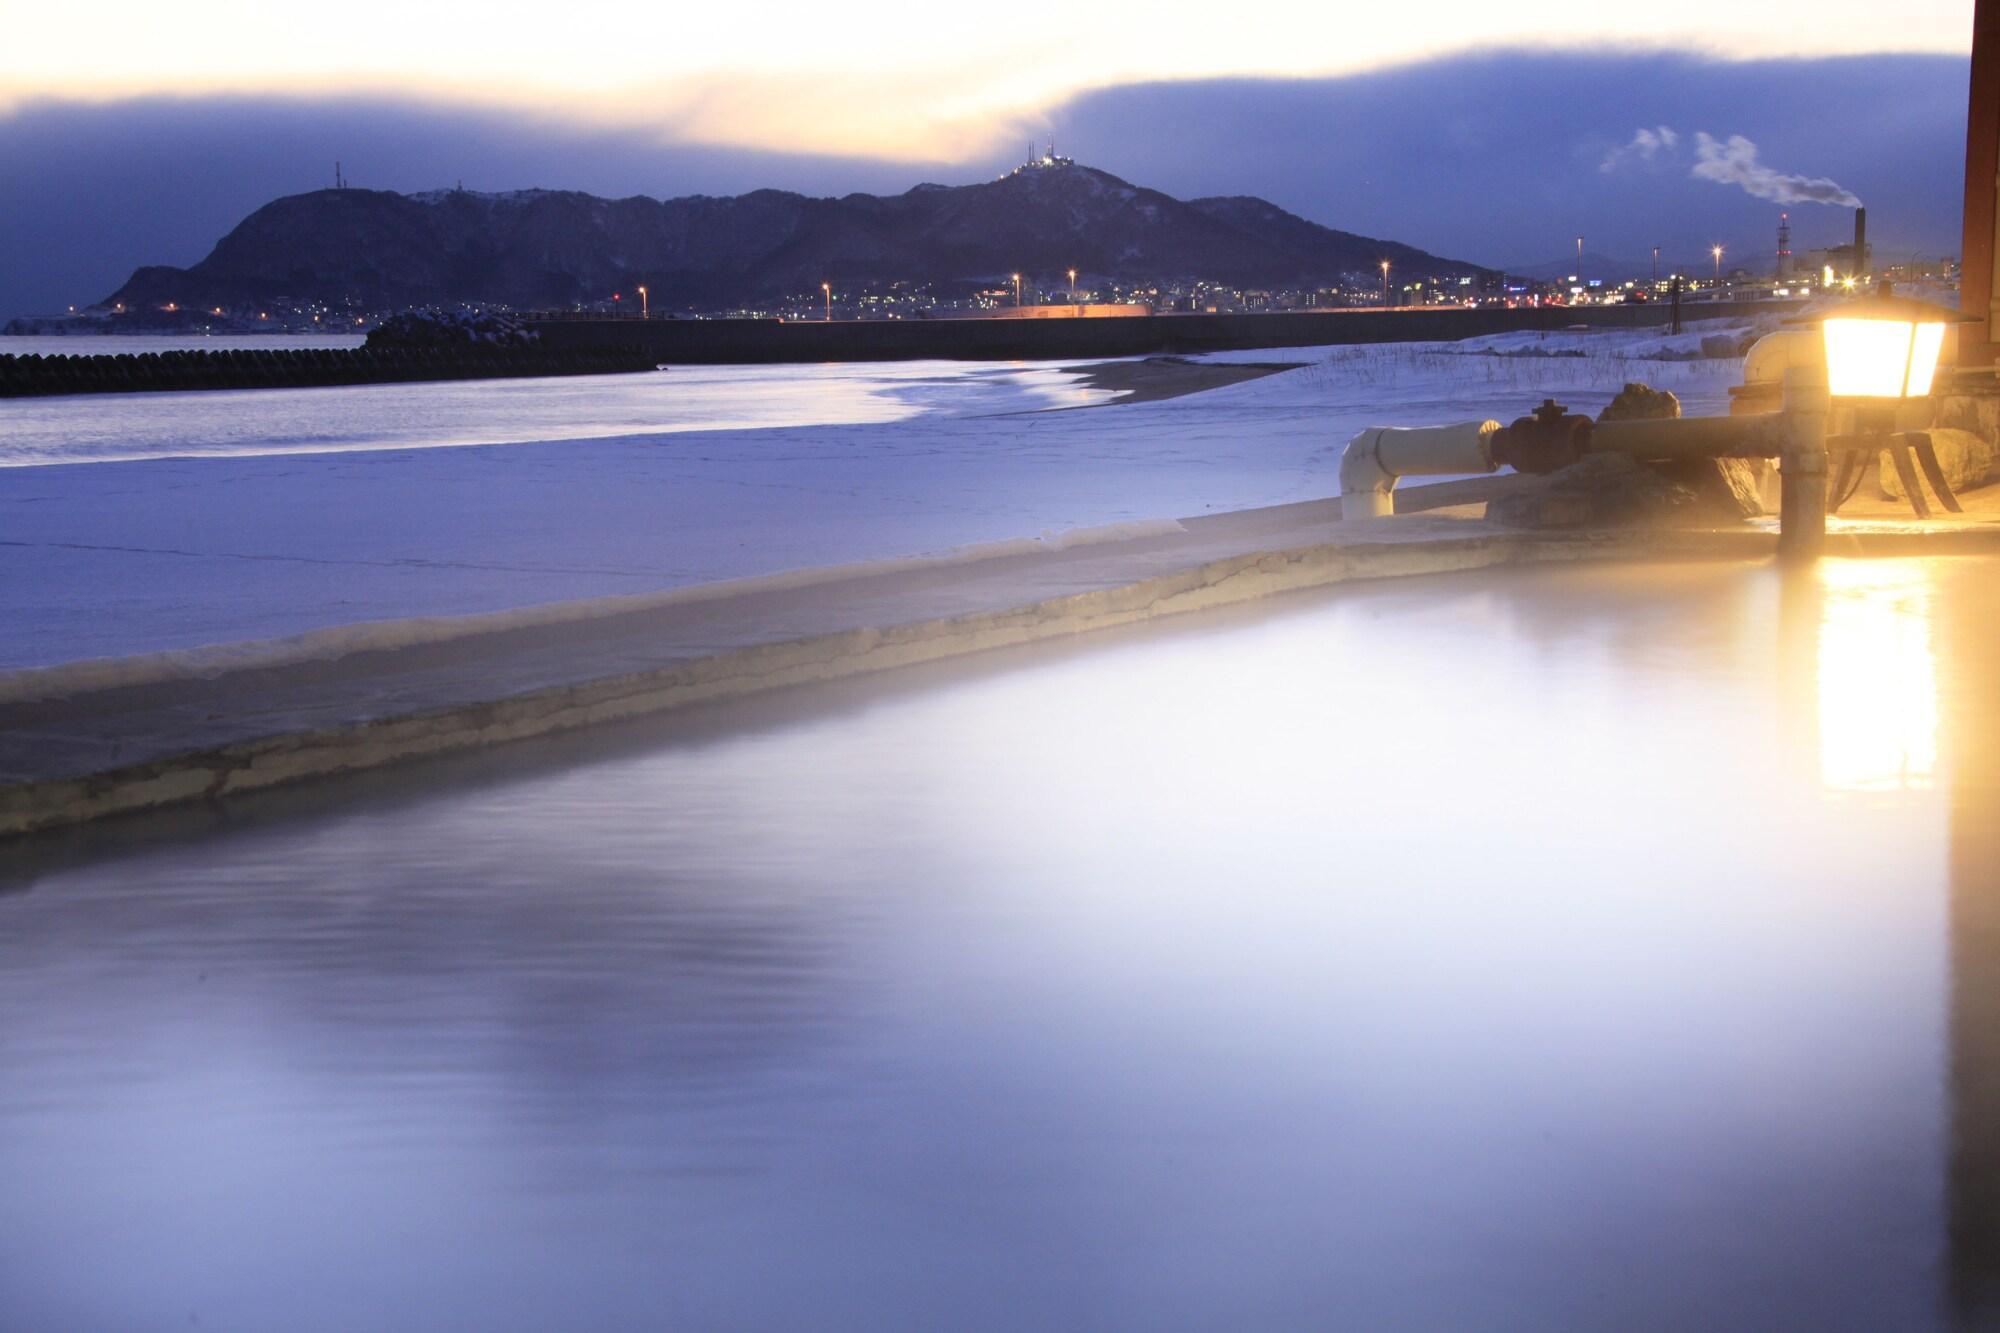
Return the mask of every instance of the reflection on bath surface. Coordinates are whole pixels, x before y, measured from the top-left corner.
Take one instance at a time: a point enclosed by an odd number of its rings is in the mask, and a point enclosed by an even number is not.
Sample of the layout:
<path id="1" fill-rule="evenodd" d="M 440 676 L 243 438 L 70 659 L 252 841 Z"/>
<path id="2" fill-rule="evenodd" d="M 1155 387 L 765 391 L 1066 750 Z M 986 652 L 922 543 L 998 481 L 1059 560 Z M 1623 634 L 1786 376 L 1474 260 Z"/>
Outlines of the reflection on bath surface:
<path id="1" fill-rule="evenodd" d="M 206 829 L 131 824 L 15 852 L 0 907 L 0 1328 L 1926 1328 L 1994 1300 L 2000 1104 L 2000 704 L 2000 561 L 1834 562 L 1795 582 L 1744 564 L 1547 570 L 1385 583 L 747 706 L 623 735 L 576 737 L 246 802 Z"/>

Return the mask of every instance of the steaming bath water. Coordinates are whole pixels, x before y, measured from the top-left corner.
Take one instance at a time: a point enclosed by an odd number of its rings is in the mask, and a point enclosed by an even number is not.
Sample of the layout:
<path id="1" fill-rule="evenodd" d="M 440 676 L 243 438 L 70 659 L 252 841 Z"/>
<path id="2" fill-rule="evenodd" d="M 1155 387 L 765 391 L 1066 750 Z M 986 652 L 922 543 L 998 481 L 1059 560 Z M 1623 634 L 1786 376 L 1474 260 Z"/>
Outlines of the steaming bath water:
<path id="1" fill-rule="evenodd" d="M 1941 1320 L 1947 1289 L 1990 1285 L 1991 1236 L 1946 1221 L 1979 1177 L 1980 1076 L 2000 1062 L 1995 840 L 1995 562 L 1836 563 L 1798 584 L 1746 565 L 1566 569 L 1402 581 L 1047 648 L 271 796 L 188 824 L 139 825 L 14 854 L 0 914 L 0 1326 L 22 1329 L 732 1327 L 1926 1328 Z"/>

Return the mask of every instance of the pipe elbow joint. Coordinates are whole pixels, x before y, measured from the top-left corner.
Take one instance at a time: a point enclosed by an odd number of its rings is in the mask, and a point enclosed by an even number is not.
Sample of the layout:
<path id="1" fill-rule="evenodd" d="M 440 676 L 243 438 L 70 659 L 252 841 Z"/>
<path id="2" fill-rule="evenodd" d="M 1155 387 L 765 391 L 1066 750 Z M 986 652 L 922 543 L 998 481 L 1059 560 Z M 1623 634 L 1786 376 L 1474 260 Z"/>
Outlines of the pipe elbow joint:
<path id="1" fill-rule="evenodd" d="M 1785 329 L 1764 336 L 1751 345 L 1744 357 L 1744 386 L 1779 386 L 1791 370 L 1806 370 L 1824 381 L 1825 367 L 1822 335 L 1817 330 Z"/>
<path id="2" fill-rule="evenodd" d="M 1445 475 L 1494 472 L 1491 441 L 1500 424 L 1489 420 L 1430 427 L 1369 427 L 1351 438 L 1341 459 L 1340 474 L 1343 519 L 1389 516 L 1394 512 L 1393 492 L 1398 478 L 1407 475 Z"/>
<path id="3" fill-rule="evenodd" d="M 1343 520 L 1393 515 L 1393 490 L 1398 476 L 1383 465 L 1380 450 L 1381 440 L 1387 427 L 1370 427 L 1362 430 L 1350 439 L 1342 455 L 1339 472 Z"/>

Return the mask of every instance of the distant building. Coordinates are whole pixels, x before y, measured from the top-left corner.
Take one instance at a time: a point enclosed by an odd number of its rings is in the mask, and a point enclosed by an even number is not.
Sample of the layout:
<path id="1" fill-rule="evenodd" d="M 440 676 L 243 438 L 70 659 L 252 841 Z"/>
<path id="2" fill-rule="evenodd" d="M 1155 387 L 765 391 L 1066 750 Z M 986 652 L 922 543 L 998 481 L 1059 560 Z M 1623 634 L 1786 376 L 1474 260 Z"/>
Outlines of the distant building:
<path id="1" fill-rule="evenodd" d="M 1045 152 L 1038 154 L 1031 141 L 1027 159 L 1008 174 L 1017 175 L 1025 172 L 1074 167 L 1074 159 L 1056 155 L 1053 137 L 1051 137 Z"/>
<path id="2" fill-rule="evenodd" d="M 1844 278 L 1863 274 L 1870 271 L 1866 256 L 1857 261 L 1857 251 L 1855 245 L 1847 244 L 1810 251 L 1808 258 L 1811 268 L 1822 275 L 1831 272 L 1833 282 L 1838 283 Z"/>

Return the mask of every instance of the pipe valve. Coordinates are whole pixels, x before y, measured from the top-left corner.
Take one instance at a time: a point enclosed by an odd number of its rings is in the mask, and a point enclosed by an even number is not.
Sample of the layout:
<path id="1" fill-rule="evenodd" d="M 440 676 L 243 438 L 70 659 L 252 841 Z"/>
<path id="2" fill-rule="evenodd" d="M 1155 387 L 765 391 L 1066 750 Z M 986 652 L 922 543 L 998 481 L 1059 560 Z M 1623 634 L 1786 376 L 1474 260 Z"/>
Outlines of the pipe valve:
<path id="1" fill-rule="evenodd" d="M 1565 406 L 1549 397 L 1528 416 L 1516 419 L 1512 424 L 1494 433 L 1491 443 L 1492 457 L 1496 464 L 1511 466 L 1516 472 L 1546 474 L 1578 461 L 1589 448 L 1593 423 L 1587 416 L 1569 414 Z"/>

